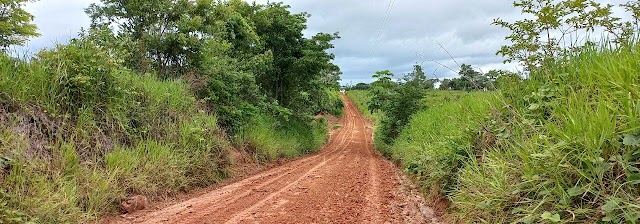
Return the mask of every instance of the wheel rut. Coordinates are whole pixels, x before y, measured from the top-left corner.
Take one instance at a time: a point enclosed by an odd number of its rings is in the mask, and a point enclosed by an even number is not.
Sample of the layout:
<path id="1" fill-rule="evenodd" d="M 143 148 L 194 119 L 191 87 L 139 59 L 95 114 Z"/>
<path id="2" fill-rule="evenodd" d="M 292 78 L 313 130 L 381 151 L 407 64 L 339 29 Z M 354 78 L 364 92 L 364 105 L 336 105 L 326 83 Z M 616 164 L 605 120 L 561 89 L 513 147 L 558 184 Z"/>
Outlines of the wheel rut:
<path id="1" fill-rule="evenodd" d="M 346 111 L 340 121 L 342 128 L 335 133 L 319 153 L 286 163 L 232 184 L 216 189 L 194 198 L 154 211 L 144 211 L 111 221 L 111 223 L 428 223 L 439 220 L 428 213 L 404 210 L 417 208 L 421 205 L 407 206 L 407 203 L 417 204 L 408 198 L 420 196 L 407 194 L 399 172 L 395 166 L 380 156 L 373 148 L 371 126 L 349 99 L 343 96 Z"/>

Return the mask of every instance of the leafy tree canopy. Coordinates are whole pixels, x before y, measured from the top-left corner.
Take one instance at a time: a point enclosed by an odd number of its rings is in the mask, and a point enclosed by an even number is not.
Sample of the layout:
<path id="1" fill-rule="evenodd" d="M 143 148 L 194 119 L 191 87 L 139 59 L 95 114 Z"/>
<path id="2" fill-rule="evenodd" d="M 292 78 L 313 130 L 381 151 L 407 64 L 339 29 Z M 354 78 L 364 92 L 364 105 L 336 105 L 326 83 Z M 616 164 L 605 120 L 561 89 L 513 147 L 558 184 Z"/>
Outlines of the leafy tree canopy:
<path id="1" fill-rule="evenodd" d="M 335 56 L 326 51 L 333 48 L 332 41 L 340 37 L 336 33 L 319 33 L 311 37 L 305 37 L 302 32 L 306 29 L 308 13 L 291 13 L 288 6 L 281 3 L 252 4 L 239 0 L 220 1 L 206 0 L 160 0 L 144 1 L 122 0 L 102 0 L 102 4 L 92 4 L 86 11 L 92 19 L 92 33 L 98 33 L 96 41 L 120 57 L 127 67 L 143 73 L 154 72 L 165 78 L 185 77 L 193 83 L 201 83 L 193 86 L 198 95 L 217 111 L 223 124 L 233 129 L 242 126 L 258 111 L 265 110 L 280 114 L 312 114 L 326 111 L 331 98 L 337 98 L 326 91 L 339 89 L 340 68 L 331 62 Z"/>
<path id="2" fill-rule="evenodd" d="M 625 10 L 632 13 L 634 21 L 624 21 L 620 18 L 613 16 L 614 5 L 599 3 L 593 0 L 518 0 L 513 3 L 514 7 L 519 8 L 526 19 L 510 22 L 497 18 L 492 24 L 511 30 L 511 34 L 504 38 L 511 43 L 502 47 L 497 53 L 505 57 L 505 62 L 517 61 L 524 65 L 526 69 L 530 71 L 548 62 L 562 60 L 566 53 L 574 53 L 586 46 L 590 46 L 594 44 L 590 39 L 583 41 L 584 37 L 594 34 L 599 35 L 603 30 L 605 37 L 618 44 L 622 44 L 628 40 L 638 28 L 638 20 L 640 13 L 640 4 L 636 1 L 631 1 L 626 4 L 621 5 Z"/>
<path id="3" fill-rule="evenodd" d="M 0 50 L 4 52 L 9 46 L 16 45 L 21 45 L 25 44 L 28 38 L 31 37 L 40 36 L 37 32 L 37 27 L 31 23 L 35 17 L 23 9 L 24 4 L 34 0 L 2 0 L 0 3 Z"/>

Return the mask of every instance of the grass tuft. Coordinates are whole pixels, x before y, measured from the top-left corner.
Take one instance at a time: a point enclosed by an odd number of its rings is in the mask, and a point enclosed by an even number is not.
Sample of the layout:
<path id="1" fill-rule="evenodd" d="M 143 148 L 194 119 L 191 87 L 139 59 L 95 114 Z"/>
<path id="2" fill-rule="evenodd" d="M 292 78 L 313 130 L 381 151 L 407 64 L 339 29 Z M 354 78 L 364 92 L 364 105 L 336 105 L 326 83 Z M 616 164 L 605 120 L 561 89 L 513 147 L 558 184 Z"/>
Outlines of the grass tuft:
<path id="1" fill-rule="evenodd" d="M 159 79 L 153 74 L 138 74 L 124 68 L 110 57 L 108 53 L 85 39 L 42 52 L 30 60 L 20 60 L 0 53 L 0 223 L 77 223 L 96 222 L 101 216 L 119 213 L 119 202 L 126 197 L 139 194 L 153 199 L 159 199 L 196 188 L 209 186 L 230 176 L 231 152 L 238 145 L 251 145 L 256 156 L 266 163 L 280 158 L 298 156 L 319 149 L 326 139 L 327 123 L 298 118 L 280 121 L 267 114 L 255 116 L 255 126 L 245 127 L 240 137 L 228 137 L 218 123 L 218 117 L 209 108 L 203 109 L 185 81 L 180 79 L 168 80 Z M 335 99 L 340 98 L 336 91 L 326 91 L 334 96 L 331 102 L 331 113 L 341 114 L 341 105 Z"/>
<path id="2" fill-rule="evenodd" d="M 640 223 L 640 75 L 640 44 L 635 43 L 618 48 L 601 47 L 588 49 L 561 62 L 550 64 L 532 72 L 529 79 L 503 86 L 499 92 L 476 92 L 468 93 L 433 91 L 424 99 L 427 109 L 415 115 L 392 145 L 376 145 L 421 182 L 430 194 L 442 195 L 451 201 L 450 214 L 455 221 L 466 223 Z M 350 92 L 361 111 L 367 100 L 363 92 Z"/>

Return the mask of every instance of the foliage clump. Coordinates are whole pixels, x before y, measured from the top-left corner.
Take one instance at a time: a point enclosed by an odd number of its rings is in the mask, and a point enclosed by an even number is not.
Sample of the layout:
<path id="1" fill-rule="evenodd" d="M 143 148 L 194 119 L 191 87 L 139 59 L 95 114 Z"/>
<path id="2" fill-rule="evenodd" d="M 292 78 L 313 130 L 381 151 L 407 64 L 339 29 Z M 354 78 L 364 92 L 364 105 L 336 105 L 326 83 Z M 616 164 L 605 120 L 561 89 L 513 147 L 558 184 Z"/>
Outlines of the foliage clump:
<path id="1" fill-rule="evenodd" d="M 371 99 L 369 102 L 368 107 L 373 113 L 383 111 L 385 115 L 380 122 L 380 126 L 376 133 L 376 141 L 380 140 L 384 144 L 389 144 L 393 142 L 411 118 L 413 114 L 421 110 L 425 106 L 420 102 L 427 90 L 434 89 L 435 80 L 427 79 L 420 65 L 415 65 L 413 71 L 405 76 L 397 82 L 392 81 L 394 74 L 387 70 L 378 72 L 373 77 L 378 80 L 371 84 L 372 88 L 370 91 L 371 95 Z"/>
<path id="2" fill-rule="evenodd" d="M 37 27 L 31 23 L 35 17 L 22 8 L 26 2 L 34 1 L 32 0 L 7 0 L 0 2 L 0 9 L 2 9 L 0 15 L 0 52 L 6 52 L 11 45 L 21 45 L 25 44 L 29 37 L 40 36 L 37 32 Z"/>
<path id="3" fill-rule="evenodd" d="M 0 223 L 70 223 L 95 221 L 102 216 L 117 213 L 119 201 L 134 194 L 141 194 L 154 200 L 219 182 L 233 174 L 230 169 L 239 153 L 255 163 L 265 163 L 282 158 L 297 156 L 319 149 L 326 140 L 327 122 L 312 117 L 322 113 L 340 115 L 343 107 L 339 91 L 340 68 L 332 63 L 333 55 L 327 52 L 338 35 L 321 33 L 309 38 L 303 36 L 308 17 L 306 13 L 291 13 L 288 6 L 281 3 L 251 4 L 239 0 L 221 1 L 146 1 L 104 0 L 99 4 L 93 4 L 86 11 L 92 19 L 91 27 L 66 44 L 42 51 L 27 59 L 15 58 L 0 52 Z M 23 43 L 17 42 L 5 43 L 7 38 L 18 38 L 3 25 L 17 21 L 30 22 L 31 15 L 25 14 L 0 23 L 0 48 Z M 23 1 L 4 3 L 20 6 Z M 22 33 L 20 38 L 27 38 L 31 33 Z"/>
<path id="4" fill-rule="evenodd" d="M 497 52 L 510 60 L 521 62 L 528 77 L 503 72 L 491 79 L 494 88 L 472 88 L 473 83 L 483 83 L 480 75 L 465 66 L 460 76 L 470 82 L 454 84 L 466 90 L 497 90 L 493 92 L 469 92 L 441 91 L 428 93 L 424 100 L 428 106 L 414 114 L 395 139 L 379 149 L 398 162 L 426 188 L 432 199 L 447 199 L 451 204 L 449 211 L 452 219 L 466 223 L 482 222 L 495 223 L 640 223 L 640 123 L 638 53 L 640 45 L 635 37 L 637 33 L 638 4 L 634 1 L 620 6 L 632 14 L 634 20 L 626 21 L 612 16 L 615 6 L 599 4 L 593 1 L 542 1 L 516 1 L 514 5 L 533 17 L 511 23 L 497 19 L 494 24 L 507 28 L 513 33 L 506 38 L 512 42 Z M 388 91 L 372 88 L 373 97 L 369 101 L 372 109 L 392 99 Z M 605 30 L 605 36 L 599 43 L 589 38 L 584 42 L 572 40 L 570 45 L 561 45 L 562 41 L 576 35 L 587 35 Z M 379 128 L 375 137 L 384 141 L 386 137 Z M 450 90 L 451 81 L 442 89 Z"/>

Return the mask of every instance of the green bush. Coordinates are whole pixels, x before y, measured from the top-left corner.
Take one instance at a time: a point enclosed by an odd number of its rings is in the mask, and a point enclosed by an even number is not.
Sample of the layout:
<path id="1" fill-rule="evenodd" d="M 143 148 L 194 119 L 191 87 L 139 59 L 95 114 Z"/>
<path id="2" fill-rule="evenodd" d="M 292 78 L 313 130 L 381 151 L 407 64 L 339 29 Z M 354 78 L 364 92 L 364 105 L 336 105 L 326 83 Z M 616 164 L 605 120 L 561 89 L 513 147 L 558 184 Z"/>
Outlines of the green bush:
<path id="1" fill-rule="evenodd" d="M 297 156 L 317 150 L 326 141 L 327 125 L 323 118 L 314 122 L 305 121 L 305 118 L 290 117 L 288 120 L 279 120 L 267 115 L 260 115 L 253 118 L 251 127 L 247 127 L 240 132 L 236 137 L 235 143 L 244 145 L 245 149 L 250 150 L 254 152 L 258 161 L 266 162 L 276 160 L 282 158 L 289 158 Z"/>
<path id="2" fill-rule="evenodd" d="M 110 57 L 106 51 L 101 49 L 90 41 L 80 40 L 73 40 L 67 45 L 59 45 L 53 50 L 46 50 L 38 53 L 37 64 L 41 65 L 45 72 L 49 74 L 51 84 L 53 85 L 51 97 L 55 98 L 56 102 L 55 107 L 50 109 L 62 114 L 69 114 L 77 117 L 79 108 L 90 108 L 94 110 L 103 110 L 108 106 L 110 98 L 117 98 L 121 93 L 114 76 L 117 66 Z"/>
<path id="3" fill-rule="evenodd" d="M 339 91 L 330 89 L 325 89 L 326 97 L 322 97 L 322 99 L 326 99 L 326 102 L 322 104 L 323 109 L 324 108 L 322 112 L 324 112 L 337 116 L 342 116 L 344 113 L 344 106 L 343 102 L 342 97 Z"/>
<path id="4" fill-rule="evenodd" d="M 544 222 L 577 223 L 607 222 L 620 223 L 637 223 L 640 219 L 640 128 L 640 75 L 639 44 L 633 44 L 619 49 L 593 48 L 571 57 L 565 62 L 548 65 L 532 72 L 531 78 L 524 80 L 510 78 L 498 81 L 500 93 L 488 93 L 428 92 L 425 101 L 428 108 L 416 114 L 393 144 L 382 148 L 392 158 L 400 162 L 406 171 L 414 175 L 432 193 L 441 194 L 452 201 L 450 210 L 453 218 L 460 222 L 517 223 L 539 223 Z"/>
<path id="5" fill-rule="evenodd" d="M 432 106 L 414 115 L 397 139 L 395 143 L 385 148 L 385 154 L 389 155 L 393 160 L 398 161 L 407 172 L 417 177 L 424 185 L 447 192 L 455 187 L 457 170 L 462 167 L 471 157 L 475 157 L 478 150 L 476 140 L 482 135 L 480 127 L 484 116 L 489 113 L 491 100 L 490 93 L 482 92 L 465 93 L 452 91 L 430 91 L 425 99 Z M 436 191 L 432 193 L 440 193 Z"/>
<path id="6" fill-rule="evenodd" d="M 236 119 L 228 114 L 211 114 L 204 106 L 205 100 L 197 100 L 184 80 L 161 80 L 150 74 L 138 74 L 111 64 L 103 58 L 102 51 L 83 42 L 72 42 L 72 44 L 41 53 L 29 62 L 11 58 L 5 55 L 0 56 L 0 125 L 0 155 L 2 167 L 0 175 L 0 222 L 70 223 L 95 221 L 101 216 L 118 212 L 118 202 L 127 196 L 139 194 L 155 199 L 219 182 L 230 175 L 228 168 L 232 162 L 229 153 L 233 146 L 220 126 L 218 116 Z M 241 127 L 240 137 L 234 137 L 235 145 L 253 146 L 253 153 L 263 162 L 301 155 L 318 149 L 326 140 L 327 123 L 322 120 L 313 121 L 309 115 L 291 116 L 289 110 L 265 104 L 261 110 L 269 110 L 289 119 L 276 119 L 276 115 L 260 115 L 268 112 L 251 115 Z M 332 100 L 336 104 L 338 95 L 334 95 Z M 258 125 L 249 127 L 254 121 Z"/>
<path id="7" fill-rule="evenodd" d="M 492 222 L 507 222 L 518 221 L 527 223 L 553 220 L 566 223 L 600 222 L 635 223 L 640 221 L 640 187 L 640 156 L 637 139 L 640 128 L 639 73 L 640 63 L 636 53 L 640 45 L 634 44 L 620 49 L 594 48 L 570 58 L 567 63 L 550 65 L 532 74 L 532 78 L 519 85 L 521 91 L 503 92 L 503 99 L 510 107 L 493 120 L 496 132 L 501 134 L 496 147 L 486 151 L 481 161 L 473 161 L 460 172 L 458 189 L 452 192 L 452 200 L 459 211 L 458 216 L 468 220 L 482 219 Z M 510 211 L 508 217 L 503 211 Z"/>
<path id="8" fill-rule="evenodd" d="M 3 166 L 0 185 L 3 192 L 0 209 L 4 215 L 2 219 L 27 221 L 34 217 L 40 223 L 67 223 L 92 221 L 106 214 L 117 212 L 118 201 L 131 194 L 142 194 L 154 198 L 198 187 L 208 186 L 228 176 L 226 169 L 230 161 L 227 154 L 230 143 L 224 137 L 224 131 L 219 128 L 216 117 L 197 108 L 197 101 L 183 80 L 160 80 L 149 74 L 141 75 L 116 67 L 111 68 L 100 55 L 101 50 L 81 42 L 74 43 L 41 53 L 37 58 L 29 62 L 10 58 L 4 55 L 0 56 L 0 87 L 4 88 L 0 96 L 0 157 L 13 162 L 9 165 Z"/>

